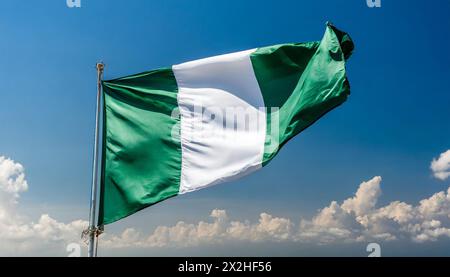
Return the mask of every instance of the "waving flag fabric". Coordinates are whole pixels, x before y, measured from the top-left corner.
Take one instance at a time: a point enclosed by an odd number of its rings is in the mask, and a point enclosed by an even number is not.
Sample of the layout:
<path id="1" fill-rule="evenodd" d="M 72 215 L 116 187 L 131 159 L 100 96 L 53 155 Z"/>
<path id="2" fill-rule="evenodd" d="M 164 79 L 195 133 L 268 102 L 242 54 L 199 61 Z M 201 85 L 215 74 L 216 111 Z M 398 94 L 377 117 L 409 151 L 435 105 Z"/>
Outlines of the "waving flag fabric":
<path id="1" fill-rule="evenodd" d="M 246 175 L 266 165 L 287 141 L 312 124 L 325 114 L 345 101 L 350 92 L 346 74 L 345 64 L 353 49 L 353 42 L 347 34 L 328 24 L 323 40 L 315 42 L 283 44 L 201 59 L 122 78 L 103 82 L 104 103 L 103 148 L 99 225 L 111 223 L 156 203 L 177 195 L 197 190 Z"/>

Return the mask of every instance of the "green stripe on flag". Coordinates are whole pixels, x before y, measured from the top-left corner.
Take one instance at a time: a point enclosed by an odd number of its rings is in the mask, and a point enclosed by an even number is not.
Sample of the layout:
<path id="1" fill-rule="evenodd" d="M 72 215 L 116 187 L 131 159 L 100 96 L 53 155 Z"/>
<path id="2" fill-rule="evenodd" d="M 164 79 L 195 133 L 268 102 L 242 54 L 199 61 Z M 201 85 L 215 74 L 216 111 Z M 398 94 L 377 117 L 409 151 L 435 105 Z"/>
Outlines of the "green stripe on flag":
<path id="1" fill-rule="evenodd" d="M 349 84 L 346 77 L 345 64 L 345 58 L 349 57 L 353 48 L 353 43 L 348 35 L 339 31 L 329 24 L 321 42 L 315 42 L 295 44 L 286 44 L 261 48 L 257 49 L 251 56 L 252 65 L 261 90 L 267 111 L 267 135 L 263 161 L 264 165 L 272 159 L 283 145 L 296 135 L 308 127 L 325 114 L 346 100 L 350 92 Z M 273 120 L 279 121 L 278 128 L 274 128 Z M 279 108 L 272 112 L 271 107 Z"/>
<path id="2" fill-rule="evenodd" d="M 114 80 L 103 82 L 104 98 L 104 134 L 101 197 L 100 204 L 99 225 L 107 224 L 116 221 L 148 206 L 174 196 L 178 194 L 181 170 L 181 145 L 178 136 L 172 136 L 172 132 L 179 135 L 180 116 L 171 117 L 173 110 L 177 108 L 177 84 L 171 69 L 161 69 Z"/>

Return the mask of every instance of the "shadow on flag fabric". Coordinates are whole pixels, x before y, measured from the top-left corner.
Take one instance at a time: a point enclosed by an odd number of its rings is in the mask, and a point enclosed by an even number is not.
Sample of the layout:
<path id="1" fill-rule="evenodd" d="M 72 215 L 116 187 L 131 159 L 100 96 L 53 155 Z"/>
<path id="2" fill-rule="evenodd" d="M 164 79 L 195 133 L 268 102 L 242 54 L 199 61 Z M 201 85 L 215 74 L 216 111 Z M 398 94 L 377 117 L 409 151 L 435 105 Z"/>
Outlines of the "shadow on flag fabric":
<path id="1" fill-rule="evenodd" d="M 112 223 L 149 206 L 174 196 L 194 191 L 243 176 L 263 167 L 274 157 L 284 144 L 331 110 L 346 101 L 350 91 L 345 65 L 354 48 L 351 37 L 328 23 L 322 41 L 302 43 L 283 44 L 259 48 L 197 60 L 139 74 L 102 82 L 104 102 L 103 120 L 102 167 L 100 190 L 99 226 Z"/>

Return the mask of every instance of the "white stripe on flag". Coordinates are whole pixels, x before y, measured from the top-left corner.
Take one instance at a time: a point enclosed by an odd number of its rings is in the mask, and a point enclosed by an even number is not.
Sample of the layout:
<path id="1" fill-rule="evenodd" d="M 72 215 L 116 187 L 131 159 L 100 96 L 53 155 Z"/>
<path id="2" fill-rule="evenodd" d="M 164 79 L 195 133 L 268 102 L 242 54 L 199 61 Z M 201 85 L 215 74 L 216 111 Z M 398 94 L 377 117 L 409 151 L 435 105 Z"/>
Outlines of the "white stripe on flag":
<path id="1" fill-rule="evenodd" d="M 181 123 L 182 165 L 180 187 L 180 194 L 193 191 L 247 174 L 261 167 L 263 156 L 266 133 L 266 113 L 259 108 L 265 106 L 260 89 L 253 70 L 250 55 L 256 49 L 245 51 L 198 60 L 173 66 L 173 70 L 178 84 L 178 104 L 180 109 Z M 243 112 L 247 119 L 243 120 L 238 119 Z"/>

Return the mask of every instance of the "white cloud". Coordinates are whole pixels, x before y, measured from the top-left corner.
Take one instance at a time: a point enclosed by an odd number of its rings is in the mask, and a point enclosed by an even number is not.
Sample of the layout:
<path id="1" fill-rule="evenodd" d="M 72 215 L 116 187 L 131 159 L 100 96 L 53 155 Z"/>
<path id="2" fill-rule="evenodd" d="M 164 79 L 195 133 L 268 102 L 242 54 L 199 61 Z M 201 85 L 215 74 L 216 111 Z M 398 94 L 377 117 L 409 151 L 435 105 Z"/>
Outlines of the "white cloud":
<path id="1" fill-rule="evenodd" d="M 87 226 L 87 222 L 80 220 L 74 221 L 67 224 L 59 222 L 46 214 L 41 215 L 37 222 L 31 222 L 23 215 L 17 213 L 19 202 L 20 193 L 24 192 L 29 188 L 25 178 L 24 167 L 19 163 L 0 155 L 0 255 L 55 255 L 56 253 L 65 254 L 66 245 L 71 242 L 80 242 L 80 235 L 82 230 Z M 55 252 L 47 252 L 53 248 Z"/>
<path id="2" fill-rule="evenodd" d="M 343 202 L 342 207 L 347 213 L 354 212 L 358 216 L 363 215 L 374 208 L 381 193 L 380 185 L 382 178 L 379 176 L 377 176 L 372 179 L 368 181 L 361 184 L 354 197 L 348 199 Z"/>
<path id="3" fill-rule="evenodd" d="M 429 240 L 435 240 L 442 236 L 450 237 L 450 187 L 447 192 L 441 191 L 428 198 L 421 200 L 419 204 L 415 206 L 399 201 L 394 201 L 383 207 L 376 208 L 375 204 L 381 192 L 380 187 L 381 177 L 376 177 L 361 184 L 355 196 L 344 201 L 342 205 L 332 201 L 329 207 L 323 208 L 311 222 L 305 221 L 301 224 L 300 237 L 304 237 L 305 232 L 309 238 L 314 237 L 320 242 L 329 242 L 330 238 L 343 239 L 347 241 L 354 241 L 369 240 L 373 238 L 387 240 L 392 240 L 400 238 L 406 238 L 421 242 Z M 359 204 L 361 199 L 366 199 L 363 210 Z"/>
<path id="4" fill-rule="evenodd" d="M 441 154 L 440 154 L 439 158 L 433 160 L 430 167 L 433 172 L 434 176 L 438 179 L 443 180 L 445 180 L 450 177 L 450 150 L 447 150 L 447 151 Z"/>
<path id="5" fill-rule="evenodd" d="M 28 187 L 27 181 L 25 180 L 25 176 L 22 165 L 4 157 L 0 155 L 0 210 L 10 209 L 14 204 L 16 204 L 19 197 L 20 192 L 27 191 Z M 2 214 L 0 213 L 0 219 Z"/>
<path id="6" fill-rule="evenodd" d="M 207 222 L 201 221 L 195 224 L 191 224 L 181 221 L 173 226 L 158 226 L 153 233 L 149 235 L 145 235 L 131 228 L 127 229 L 120 235 L 105 235 L 102 239 L 101 243 L 103 247 L 111 248 L 134 247 L 164 247 L 168 246 L 181 247 L 197 246 L 202 244 L 211 243 L 223 243 L 229 240 L 234 240 L 251 242 L 272 241 L 285 241 L 291 239 L 293 234 L 293 225 L 289 219 L 274 217 L 266 213 L 261 213 L 258 222 L 253 224 L 247 221 L 230 221 L 225 210 L 214 209 L 211 213 L 212 222 Z"/>

